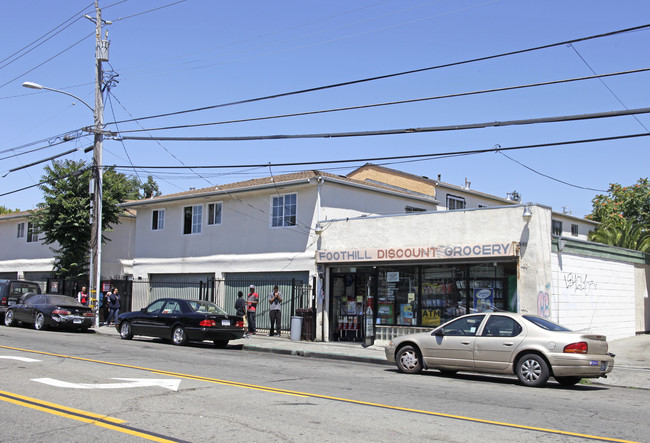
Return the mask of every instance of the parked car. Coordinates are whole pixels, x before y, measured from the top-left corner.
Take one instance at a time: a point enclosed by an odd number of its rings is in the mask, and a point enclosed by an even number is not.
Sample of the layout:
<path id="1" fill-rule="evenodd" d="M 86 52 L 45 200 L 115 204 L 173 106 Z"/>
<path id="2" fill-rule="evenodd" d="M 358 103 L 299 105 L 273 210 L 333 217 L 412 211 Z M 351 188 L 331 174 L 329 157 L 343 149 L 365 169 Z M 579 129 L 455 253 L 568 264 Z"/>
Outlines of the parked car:
<path id="1" fill-rule="evenodd" d="M 608 344 L 604 335 L 579 333 L 537 316 L 501 312 L 464 315 L 444 324 L 430 332 L 405 335 L 392 340 L 385 349 L 387 360 L 396 363 L 398 370 L 405 373 L 418 373 L 425 369 L 438 369 L 444 374 L 453 374 L 459 371 L 481 372 L 501 374 L 516 374 L 522 384 L 535 387 L 545 385 L 551 375 L 560 384 L 568 386 L 576 384 L 583 378 L 605 377 L 614 367 L 614 355 L 608 352 Z"/>
<path id="2" fill-rule="evenodd" d="M 122 339 L 129 340 L 135 335 L 161 338 L 172 341 L 174 345 L 183 345 L 190 341 L 197 341 L 212 340 L 217 347 L 225 347 L 230 340 L 242 338 L 245 332 L 243 318 L 239 316 L 227 314 L 222 308 L 212 302 L 201 300 L 189 300 L 173 298 L 163 298 L 155 301 L 145 308 L 138 311 L 120 314 L 115 325 Z"/>
<path id="3" fill-rule="evenodd" d="M 35 329 L 40 330 L 50 327 L 76 329 L 86 331 L 94 324 L 94 314 L 91 308 L 83 305 L 75 298 L 63 295 L 53 294 L 40 294 L 28 293 L 23 295 L 17 303 L 9 307 L 5 314 L 5 325 L 10 326 L 15 326 L 22 323 L 33 325 Z"/>
<path id="4" fill-rule="evenodd" d="M 21 296 L 27 293 L 35 293 L 39 294 L 42 292 L 39 284 L 36 282 L 21 280 L 0 279 L 0 319 L 3 317 L 9 306 L 14 305 L 18 302 Z"/>

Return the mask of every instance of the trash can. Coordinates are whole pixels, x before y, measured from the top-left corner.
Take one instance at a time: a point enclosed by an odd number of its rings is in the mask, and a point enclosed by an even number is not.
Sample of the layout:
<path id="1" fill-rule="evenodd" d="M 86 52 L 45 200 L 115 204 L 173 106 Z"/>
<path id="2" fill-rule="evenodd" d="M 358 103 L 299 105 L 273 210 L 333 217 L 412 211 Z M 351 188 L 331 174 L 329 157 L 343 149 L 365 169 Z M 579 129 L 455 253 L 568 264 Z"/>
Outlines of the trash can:
<path id="1" fill-rule="evenodd" d="M 299 341 L 301 337 L 302 326 L 302 322 L 303 318 L 299 316 L 292 316 L 291 319 L 291 323 L 290 340 L 293 341 Z"/>
<path id="2" fill-rule="evenodd" d="M 315 332 L 316 327 L 315 322 L 315 310 L 308 308 L 300 308 L 296 310 L 296 315 L 300 316 L 303 318 L 301 338 L 302 340 L 311 341 L 315 341 Z"/>

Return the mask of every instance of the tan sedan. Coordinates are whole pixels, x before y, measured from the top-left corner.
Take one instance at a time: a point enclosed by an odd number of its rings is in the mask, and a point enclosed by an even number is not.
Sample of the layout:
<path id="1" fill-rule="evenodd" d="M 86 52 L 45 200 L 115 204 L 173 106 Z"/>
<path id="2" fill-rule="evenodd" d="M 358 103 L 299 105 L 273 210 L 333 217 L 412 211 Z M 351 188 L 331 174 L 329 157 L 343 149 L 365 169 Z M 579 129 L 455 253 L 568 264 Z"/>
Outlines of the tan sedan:
<path id="1" fill-rule="evenodd" d="M 398 337 L 391 341 L 385 350 L 387 359 L 395 363 L 400 371 L 406 373 L 418 373 L 425 369 L 437 369 L 446 374 L 452 374 L 460 371 L 481 372 L 501 374 L 516 374 L 522 384 L 535 387 L 544 385 L 552 375 L 560 384 L 568 386 L 576 384 L 583 378 L 605 377 L 614 367 L 614 355 L 608 352 L 608 344 L 604 335 L 578 333 L 545 319 L 535 316 L 501 312 L 464 315 L 435 329 L 431 332 L 411 334 Z"/>

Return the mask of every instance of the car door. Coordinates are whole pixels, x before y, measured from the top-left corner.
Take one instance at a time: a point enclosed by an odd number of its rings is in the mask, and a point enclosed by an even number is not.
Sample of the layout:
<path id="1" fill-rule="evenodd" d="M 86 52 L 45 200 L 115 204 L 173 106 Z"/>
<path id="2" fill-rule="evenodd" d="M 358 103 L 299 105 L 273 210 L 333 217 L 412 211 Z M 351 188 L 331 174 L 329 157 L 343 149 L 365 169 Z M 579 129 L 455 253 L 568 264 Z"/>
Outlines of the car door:
<path id="1" fill-rule="evenodd" d="M 481 314 L 477 315 L 471 315 L 459 318 L 435 330 L 431 337 L 427 342 L 423 351 L 423 357 L 426 362 L 427 367 L 434 368 L 472 369 L 474 366 L 474 343 L 476 339 L 476 335 L 483 320 L 486 315 Z"/>
<path id="2" fill-rule="evenodd" d="M 157 336 L 155 326 L 157 322 L 156 316 L 160 314 L 166 302 L 164 299 L 152 302 L 151 304 L 142 310 L 135 316 L 129 320 L 131 324 L 133 333 L 136 335 L 151 336 Z"/>
<path id="3" fill-rule="evenodd" d="M 512 358 L 514 352 L 522 342 L 524 338 L 523 328 L 514 318 L 502 315 L 492 314 L 487 319 L 483 328 L 481 335 L 476 338 L 474 346 L 474 363 L 476 369 L 487 370 L 506 370 Z"/>
<path id="4" fill-rule="evenodd" d="M 167 300 L 160 313 L 156 314 L 152 321 L 151 325 L 154 336 L 167 339 L 171 337 L 172 327 L 179 322 L 182 312 L 181 306 L 179 300 Z"/>
<path id="5" fill-rule="evenodd" d="M 34 318 L 36 310 L 36 304 L 41 303 L 44 296 L 40 294 L 34 295 L 29 294 L 23 296 L 18 303 L 13 306 L 14 318 L 17 321 L 28 323 L 34 323 Z"/>

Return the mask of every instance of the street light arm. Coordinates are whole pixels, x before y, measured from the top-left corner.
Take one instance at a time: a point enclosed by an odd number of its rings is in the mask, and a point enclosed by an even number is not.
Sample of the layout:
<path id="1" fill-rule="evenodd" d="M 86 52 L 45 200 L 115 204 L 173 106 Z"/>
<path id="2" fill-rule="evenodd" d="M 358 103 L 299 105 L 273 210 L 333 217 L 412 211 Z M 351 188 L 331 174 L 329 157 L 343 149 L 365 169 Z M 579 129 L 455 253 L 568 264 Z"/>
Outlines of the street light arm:
<path id="1" fill-rule="evenodd" d="M 31 82 L 24 82 L 21 86 L 32 89 L 43 89 L 64 94 L 74 98 L 82 103 L 87 107 L 94 113 L 95 112 L 93 108 L 81 98 L 75 95 L 65 91 L 51 88 L 43 86 L 39 84 Z"/>

